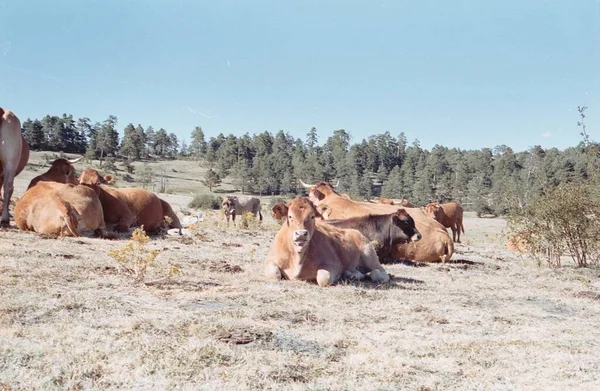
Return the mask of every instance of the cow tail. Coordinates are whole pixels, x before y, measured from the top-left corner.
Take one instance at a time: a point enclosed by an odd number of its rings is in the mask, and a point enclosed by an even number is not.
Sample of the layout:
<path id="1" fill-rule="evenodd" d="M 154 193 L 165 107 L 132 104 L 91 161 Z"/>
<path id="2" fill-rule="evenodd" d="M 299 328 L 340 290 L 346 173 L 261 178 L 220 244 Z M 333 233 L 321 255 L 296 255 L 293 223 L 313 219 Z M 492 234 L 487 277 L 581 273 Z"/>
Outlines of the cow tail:
<path id="1" fill-rule="evenodd" d="M 463 223 L 462 219 L 460 222 L 461 230 L 464 235 L 465 232 Z"/>
<path id="2" fill-rule="evenodd" d="M 263 219 L 263 217 L 261 211 L 259 210 L 258 214 L 259 212 L 259 220 L 262 221 Z"/>
<path id="3" fill-rule="evenodd" d="M 81 236 L 78 231 L 78 213 L 71 205 L 60 199 L 58 201 L 58 207 L 62 214 L 63 223 L 67 230 L 72 236 L 77 237 Z"/>
<path id="4" fill-rule="evenodd" d="M 442 258 L 442 263 L 444 263 L 449 260 L 452 256 L 454 252 L 454 243 L 452 239 L 448 235 L 448 240 L 446 240 L 446 243 L 444 247 L 444 255 L 440 258 Z"/>

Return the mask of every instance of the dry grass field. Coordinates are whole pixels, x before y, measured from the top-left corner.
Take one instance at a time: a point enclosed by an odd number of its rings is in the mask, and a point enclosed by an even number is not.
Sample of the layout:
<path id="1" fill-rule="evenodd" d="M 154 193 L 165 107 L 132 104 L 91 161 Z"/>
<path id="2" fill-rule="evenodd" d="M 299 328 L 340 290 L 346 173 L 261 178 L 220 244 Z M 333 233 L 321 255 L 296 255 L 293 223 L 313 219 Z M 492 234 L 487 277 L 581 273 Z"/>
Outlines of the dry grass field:
<path id="1" fill-rule="evenodd" d="M 155 237 L 146 247 L 160 251 L 154 270 L 158 273 L 175 264 L 182 272 L 166 282 L 151 285 L 135 284 L 127 275 L 119 273 L 118 263 L 108 255 L 110 250 L 122 248 L 127 241 L 80 238 L 49 239 L 12 229 L 0 230 L 0 390 L 97 390 L 120 389 L 151 390 L 234 390 L 257 389 L 300 390 L 592 390 L 600 388 L 600 273 L 596 270 L 567 267 L 557 270 L 538 266 L 534 261 L 505 251 L 505 222 L 501 219 L 479 219 L 467 213 L 464 240 L 449 264 L 386 264 L 393 281 L 379 287 L 369 283 L 343 283 L 327 288 L 304 282 L 265 280 L 262 264 L 278 226 L 264 205 L 265 220 L 259 228 L 241 229 L 226 226 L 219 212 L 210 212 L 190 237 Z M 172 187 L 195 189 L 197 174 L 184 173 L 179 163 Z M 192 199 L 184 190 L 178 195 L 163 195 L 178 213 Z M 41 173 L 27 169 L 18 178 L 16 196 L 20 196 L 32 177 Z"/>

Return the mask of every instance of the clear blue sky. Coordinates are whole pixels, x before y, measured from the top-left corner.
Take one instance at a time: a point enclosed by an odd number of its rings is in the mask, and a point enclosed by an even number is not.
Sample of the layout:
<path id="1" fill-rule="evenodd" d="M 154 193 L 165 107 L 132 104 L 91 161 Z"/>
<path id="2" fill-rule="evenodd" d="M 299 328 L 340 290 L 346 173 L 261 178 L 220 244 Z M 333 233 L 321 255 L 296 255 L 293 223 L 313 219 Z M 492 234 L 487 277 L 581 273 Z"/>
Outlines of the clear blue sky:
<path id="1" fill-rule="evenodd" d="M 231 0 L 105 0 L 0 0 L 0 106 L 14 110 L 22 119 L 69 113 L 101 121 L 111 114 L 118 116 L 120 132 L 128 122 L 164 129 L 188 140 L 194 126 L 202 126 L 208 136 L 232 133 L 237 135 L 283 129 L 302 139 L 313 125 L 318 129 L 321 143 L 336 129 L 345 128 L 356 142 L 375 133 L 390 131 L 395 136 L 404 131 L 410 141 L 418 138 L 424 148 L 438 144 L 472 150 L 506 143 L 518 151 L 537 144 L 562 148 L 578 144 L 577 105 L 588 105 L 588 131 L 593 139 L 600 141 L 600 0 L 488 0 L 423 1 Z"/>

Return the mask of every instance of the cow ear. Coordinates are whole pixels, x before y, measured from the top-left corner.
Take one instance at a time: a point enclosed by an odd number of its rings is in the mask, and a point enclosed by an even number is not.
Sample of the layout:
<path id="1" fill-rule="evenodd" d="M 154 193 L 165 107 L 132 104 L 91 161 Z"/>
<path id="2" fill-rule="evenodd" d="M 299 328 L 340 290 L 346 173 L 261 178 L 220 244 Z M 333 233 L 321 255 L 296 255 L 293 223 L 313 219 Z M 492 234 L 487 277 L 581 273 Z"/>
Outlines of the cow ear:
<path id="1" fill-rule="evenodd" d="M 273 215 L 275 219 L 280 220 L 287 217 L 288 207 L 281 203 L 277 203 L 279 204 L 274 205 L 272 209 Z"/>
<path id="2" fill-rule="evenodd" d="M 112 175 L 105 175 L 102 179 L 105 181 L 103 182 L 108 184 L 112 182 L 114 178 Z"/>
<path id="3" fill-rule="evenodd" d="M 314 196 L 320 201 L 324 199 L 325 198 L 325 194 L 320 191 L 316 189 L 314 189 L 313 192 Z"/>

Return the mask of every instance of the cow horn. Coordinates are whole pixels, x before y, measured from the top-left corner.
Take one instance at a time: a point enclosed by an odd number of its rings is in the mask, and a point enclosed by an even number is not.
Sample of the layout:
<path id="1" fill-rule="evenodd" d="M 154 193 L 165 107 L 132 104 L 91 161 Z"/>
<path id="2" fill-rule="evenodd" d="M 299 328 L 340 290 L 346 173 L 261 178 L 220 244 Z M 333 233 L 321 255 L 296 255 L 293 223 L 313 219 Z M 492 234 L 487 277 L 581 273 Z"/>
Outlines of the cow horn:
<path id="1" fill-rule="evenodd" d="M 84 158 L 84 156 L 80 156 L 80 157 L 73 159 L 68 160 L 70 164 L 76 163 L 82 159 Z"/>
<path id="2" fill-rule="evenodd" d="M 307 184 L 300 179 L 299 180 L 303 187 L 308 188 L 312 188 L 312 185 Z"/>
<path id="3" fill-rule="evenodd" d="M 336 189 L 339 185 L 340 181 L 339 178 L 337 182 L 334 186 Z"/>

